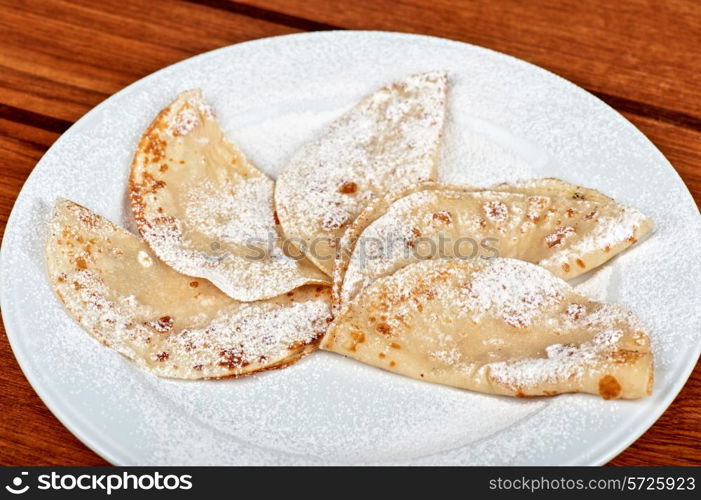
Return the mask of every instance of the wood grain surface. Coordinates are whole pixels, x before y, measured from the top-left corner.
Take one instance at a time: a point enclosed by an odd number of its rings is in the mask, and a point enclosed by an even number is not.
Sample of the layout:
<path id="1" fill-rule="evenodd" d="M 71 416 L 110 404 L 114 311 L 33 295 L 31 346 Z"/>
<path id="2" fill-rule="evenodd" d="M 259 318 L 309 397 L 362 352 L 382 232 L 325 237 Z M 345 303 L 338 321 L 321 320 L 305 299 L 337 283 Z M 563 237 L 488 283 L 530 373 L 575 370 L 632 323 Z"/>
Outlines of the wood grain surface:
<path id="1" fill-rule="evenodd" d="M 258 38 L 304 31 L 336 29 L 371 29 L 413 32 L 446 37 L 492 48 L 534 63 L 563 76 L 603 99 L 643 131 L 671 161 L 698 202 L 701 198 L 701 4 L 695 0 L 622 0 L 607 3 L 590 0 L 545 1 L 365 0 L 316 1 L 310 0 L 193 0 L 69 0 L 0 1 L 0 237 L 20 187 L 47 148 L 78 118 L 119 89 L 165 66 L 207 50 Z M 76 439 L 39 400 L 19 368 L 3 332 L 0 338 L 0 393 L 0 465 L 100 465 L 106 463 Z M 615 465 L 701 465 L 701 369 L 699 365 L 673 404 L 650 430 L 611 462 Z"/>

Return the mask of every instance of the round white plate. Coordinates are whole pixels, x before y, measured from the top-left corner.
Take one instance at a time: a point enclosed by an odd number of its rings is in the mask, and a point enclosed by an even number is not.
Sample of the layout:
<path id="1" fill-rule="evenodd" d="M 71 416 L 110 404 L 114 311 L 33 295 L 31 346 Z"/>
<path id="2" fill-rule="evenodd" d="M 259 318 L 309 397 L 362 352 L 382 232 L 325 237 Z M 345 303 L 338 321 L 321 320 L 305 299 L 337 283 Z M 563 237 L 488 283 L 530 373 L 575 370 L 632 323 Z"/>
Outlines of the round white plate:
<path id="1" fill-rule="evenodd" d="M 701 228 L 698 210 L 682 181 L 659 151 L 633 126 L 608 106 L 574 85 L 530 64 L 478 47 L 431 37 L 377 32 L 329 32 L 271 38 L 224 48 L 179 63 L 137 82 L 100 104 L 66 132 L 36 166 L 15 204 L 2 245 L 2 314 L 14 352 L 29 381 L 56 416 L 87 445 L 114 464 L 601 464 L 623 450 L 658 418 L 682 387 L 699 356 L 701 317 L 697 300 L 701 278 Z M 657 222 L 657 232 L 578 285 L 597 298 L 623 303 L 638 313 L 649 329 L 654 346 L 656 374 L 653 396 L 639 401 L 605 401 L 585 394 L 525 400 L 486 396 L 410 380 L 325 353 L 316 353 L 290 368 L 236 380 L 189 382 L 162 380 L 140 370 L 90 337 L 67 315 L 50 288 L 43 263 L 46 220 L 56 196 L 66 197 L 130 228 L 125 202 L 126 181 L 135 142 L 154 115 L 183 89 L 201 87 L 229 135 L 262 168 L 274 176 L 297 147 L 364 94 L 413 72 L 446 69 L 451 79 L 450 112 L 441 177 L 451 181 L 483 184 L 532 176 L 554 176 L 596 188 L 647 213 Z"/>

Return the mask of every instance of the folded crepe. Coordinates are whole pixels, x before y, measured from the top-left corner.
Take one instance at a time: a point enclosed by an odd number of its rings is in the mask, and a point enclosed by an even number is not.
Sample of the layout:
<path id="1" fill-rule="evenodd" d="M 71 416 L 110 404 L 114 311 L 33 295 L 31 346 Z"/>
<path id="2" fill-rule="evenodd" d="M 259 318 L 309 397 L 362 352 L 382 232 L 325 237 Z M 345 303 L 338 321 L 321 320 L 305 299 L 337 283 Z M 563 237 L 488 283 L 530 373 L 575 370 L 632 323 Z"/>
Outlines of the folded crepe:
<path id="1" fill-rule="evenodd" d="M 278 177 L 275 190 L 276 208 L 285 236 L 296 243 L 313 262 L 328 275 L 332 276 L 337 242 L 347 228 L 372 199 L 385 193 L 418 182 L 435 178 L 446 105 L 447 77 L 442 71 L 409 76 L 404 81 L 387 86 L 363 99 L 349 111 L 327 126 L 318 137 L 301 148 Z"/>
<path id="2" fill-rule="evenodd" d="M 250 163 L 238 149 L 225 138 L 209 106 L 205 103 L 199 90 L 181 93 L 175 101 L 159 113 L 139 142 L 133 161 L 129 184 L 132 211 L 139 231 L 158 257 L 180 273 L 207 279 L 232 298 L 244 301 L 253 301 L 277 296 L 305 284 L 329 282 L 328 278 L 298 252 L 282 241 L 273 207 L 274 182 Z"/>
<path id="3" fill-rule="evenodd" d="M 184 379 L 217 378 L 246 375 L 259 371 L 287 366 L 315 349 L 330 320 L 328 287 L 306 286 L 276 298 L 255 302 L 240 302 L 232 299 L 206 280 L 188 277 L 178 273 L 159 260 L 142 240 L 83 207 L 67 200 L 58 200 L 50 226 L 47 248 L 47 263 L 51 283 L 67 309 L 86 330 L 101 342 L 127 357 L 141 367 L 159 376 Z"/>
<path id="4" fill-rule="evenodd" d="M 376 201 L 361 214 L 345 234 L 338 253 L 334 279 L 334 304 L 336 310 L 375 280 L 419 260 L 441 258 L 510 257 L 538 264 L 564 279 L 572 279 L 599 266 L 647 235 L 652 230 L 653 222 L 637 210 L 619 203 L 596 191 L 555 179 L 534 179 L 510 185 L 503 184 L 487 189 L 431 183 L 424 183 Z"/>
<path id="5" fill-rule="evenodd" d="M 413 263 L 388 276 L 379 278 L 361 291 L 334 320 L 321 343 L 323 348 L 393 372 L 418 379 L 491 394 L 514 396 L 546 396 L 570 392 L 598 394 L 605 399 L 619 398 L 634 399 L 651 394 L 653 378 L 653 363 L 649 340 L 638 320 L 622 307 L 595 301 L 579 294 L 565 282 L 543 268 L 520 260 L 496 258 L 463 260 L 453 259 L 430 260 Z"/>

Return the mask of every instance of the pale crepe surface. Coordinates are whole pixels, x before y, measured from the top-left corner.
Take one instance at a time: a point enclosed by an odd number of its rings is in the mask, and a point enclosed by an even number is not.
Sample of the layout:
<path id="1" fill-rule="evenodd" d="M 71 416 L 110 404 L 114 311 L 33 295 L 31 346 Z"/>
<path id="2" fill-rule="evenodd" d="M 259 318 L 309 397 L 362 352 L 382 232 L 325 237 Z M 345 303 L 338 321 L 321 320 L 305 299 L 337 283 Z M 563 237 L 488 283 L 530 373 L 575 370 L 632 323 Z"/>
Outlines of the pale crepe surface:
<path id="1" fill-rule="evenodd" d="M 633 208 L 620 204 L 596 191 L 555 179 L 535 179 L 510 185 L 504 184 L 489 188 L 424 183 L 379 199 L 363 211 L 343 237 L 337 257 L 334 281 L 334 305 L 336 310 L 349 301 L 363 288 L 377 279 L 418 260 L 439 258 L 510 257 L 538 264 L 564 279 L 572 279 L 599 266 L 647 235 L 654 227 L 651 220 Z"/>
<path id="2" fill-rule="evenodd" d="M 47 264 L 51 283 L 67 309 L 86 330 L 99 340 L 149 371 L 159 376 L 185 379 L 216 378 L 245 375 L 262 370 L 286 366 L 315 349 L 330 320 L 328 287 L 306 286 L 274 299 L 247 303 L 233 300 L 206 280 L 188 277 L 176 272 L 158 259 L 144 241 L 85 208 L 67 200 L 59 200 L 55 208 L 47 245 Z"/>
<path id="3" fill-rule="evenodd" d="M 431 72 L 411 76 L 400 82 L 389 85 L 364 98 L 350 110 L 327 126 L 315 139 L 307 143 L 294 155 L 278 177 L 275 195 L 276 208 L 285 236 L 295 242 L 318 267 L 332 276 L 337 241 L 355 218 L 372 199 L 389 191 L 421 181 L 435 179 L 443 128 L 448 80 L 444 72 Z"/>
<path id="4" fill-rule="evenodd" d="M 141 139 L 134 157 L 130 179 L 131 206 L 139 231 L 159 258 L 181 273 L 207 279 L 233 298 L 244 301 L 253 301 L 277 296 L 307 283 L 328 283 L 328 278 L 297 252 L 290 252 L 281 240 L 273 206 L 274 182 L 250 163 L 236 147 L 224 137 L 211 109 L 204 101 L 200 91 L 195 90 L 183 93 L 157 116 Z"/>
<path id="5" fill-rule="evenodd" d="M 427 260 L 408 265 L 389 276 L 380 278 L 361 291 L 333 322 L 322 342 L 323 348 L 390 371 L 418 379 L 491 394 L 515 396 L 538 396 L 572 392 L 599 394 L 605 399 L 620 398 L 634 399 L 648 395 L 652 388 L 653 370 L 649 340 L 638 320 L 622 307 L 594 301 L 577 293 L 565 282 L 541 267 L 515 259 Z"/>

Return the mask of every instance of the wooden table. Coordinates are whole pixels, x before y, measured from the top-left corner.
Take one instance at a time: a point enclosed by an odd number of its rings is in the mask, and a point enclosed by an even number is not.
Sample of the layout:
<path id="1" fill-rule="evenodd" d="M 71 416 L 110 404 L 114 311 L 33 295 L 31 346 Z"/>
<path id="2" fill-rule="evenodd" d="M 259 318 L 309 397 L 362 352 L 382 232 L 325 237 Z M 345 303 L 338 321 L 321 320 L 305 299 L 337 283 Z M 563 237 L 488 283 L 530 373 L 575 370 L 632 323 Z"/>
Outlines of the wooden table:
<path id="1" fill-rule="evenodd" d="M 525 2 L 518 0 L 487 1 L 421 0 L 376 1 L 250 0 L 239 1 L 113 0 L 0 0 L 0 228 L 2 232 L 20 187 L 44 152 L 74 121 L 111 94 L 158 69 L 204 51 L 252 39 L 303 31 L 338 29 L 370 29 L 414 32 L 456 39 L 502 51 L 549 69 L 600 97 L 640 128 L 672 162 L 698 202 L 701 196 L 701 2 L 694 0 L 629 0 L 605 3 L 588 0 Z M 4 334 L 0 339 L 0 392 L 0 464 L 98 465 L 106 463 L 66 431 L 38 398 L 19 369 Z M 644 436 L 610 463 L 618 465 L 701 464 L 701 370 L 700 365 L 670 408 Z"/>

